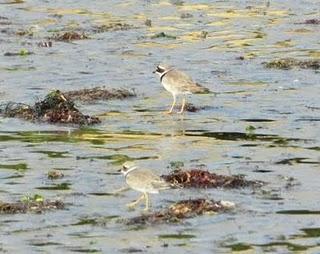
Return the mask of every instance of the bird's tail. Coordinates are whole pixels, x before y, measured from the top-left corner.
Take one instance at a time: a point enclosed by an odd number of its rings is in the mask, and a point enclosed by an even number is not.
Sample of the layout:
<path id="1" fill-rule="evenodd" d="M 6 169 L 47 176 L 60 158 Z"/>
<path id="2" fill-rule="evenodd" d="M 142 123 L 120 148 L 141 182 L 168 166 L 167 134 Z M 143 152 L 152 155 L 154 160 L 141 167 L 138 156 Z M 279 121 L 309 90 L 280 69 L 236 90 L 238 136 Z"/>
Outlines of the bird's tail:
<path id="1" fill-rule="evenodd" d="M 209 89 L 197 83 L 196 86 L 191 89 L 191 92 L 197 94 L 208 94 L 212 93 Z"/>
<path id="2" fill-rule="evenodd" d="M 153 182 L 152 185 L 159 190 L 164 190 L 172 188 L 171 184 L 167 182 L 163 181 L 159 181 L 157 182 Z"/>

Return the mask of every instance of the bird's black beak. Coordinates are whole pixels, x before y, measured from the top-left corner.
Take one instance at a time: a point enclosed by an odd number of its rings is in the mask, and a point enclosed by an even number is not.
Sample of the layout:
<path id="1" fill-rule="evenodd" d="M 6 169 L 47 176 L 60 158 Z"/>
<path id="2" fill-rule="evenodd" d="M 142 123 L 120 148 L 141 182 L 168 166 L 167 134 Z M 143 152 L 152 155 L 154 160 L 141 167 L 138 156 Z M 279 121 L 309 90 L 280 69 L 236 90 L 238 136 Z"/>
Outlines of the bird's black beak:
<path id="1" fill-rule="evenodd" d="M 158 67 L 157 65 L 156 70 L 153 71 L 153 73 L 161 72 L 160 71 L 159 65 Z"/>
<path id="2" fill-rule="evenodd" d="M 117 172 L 121 172 L 122 169 L 118 169 Z"/>

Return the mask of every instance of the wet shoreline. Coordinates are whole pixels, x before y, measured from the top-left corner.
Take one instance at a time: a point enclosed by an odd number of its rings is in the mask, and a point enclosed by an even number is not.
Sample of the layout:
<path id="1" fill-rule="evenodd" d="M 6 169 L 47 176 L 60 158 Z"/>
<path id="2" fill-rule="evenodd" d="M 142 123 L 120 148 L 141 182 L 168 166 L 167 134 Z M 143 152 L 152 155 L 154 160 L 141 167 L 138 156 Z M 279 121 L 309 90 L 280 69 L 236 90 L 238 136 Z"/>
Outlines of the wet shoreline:
<path id="1" fill-rule="evenodd" d="M 13 101 L 32 105 L 53 91 L 81 91 L 82 99 L 74 102 L 77 109 L 85 115 L 97 116 L 101 122 L 90 127 L 22 120 L 0 116 L 0 200 L 7 204 L 13 204 L 27 213 L 0 214 L 1 241 L 0 252 L 90 252 L 94 253 L 165 252 L 169 253 L 184 252 L 270 252 L 274 253 L 319 252 L 319 215 L 318 174 L 320 161 L 319 116 L 319 9 L 317 1 L 273 2 L 266 3 L 225 1 L 212 3 L 208 1 L 131 1 L 89 2 L 83 1 L 54 3 L 34 1 L 7 1 L 0 4 L 5 11 L 0 15 L 0 85 L 1 105 Z M 132 211 L 127 210 L 125 204 L 137 198 L 138 192 L 129 191 L 120 196 L 109 194 L 126 183 L 116 172 L 125 160 L 132 160 L 160 175 L 169 175 L 173 165 L 184 165 L 185 169 L 203 169 L 212 174 L 227 176 L 240 175 L 249 181 L 261 181 L 267 183 L 258 189 L 246 188 L 235 189 L 217 188 L 197 189 L 193 188 L 175 189 L 151 196 L 153 218 L 142 213 L 143 205 Z M 198 82 L 216 93 L 189 97 L 190 111 L 183 115 L 164 115 L 172 99 L 152 73 L 156 65 L 163 62 L 170 63 L 187 72 Z M 222 210 L 217 213 L 201 213 L 187 218 L 181 223 L 171 223 L 128 225 L 124 222 L 134 218 L 141 221 L 165 216 L 168 209 L 183 200 L 220 200 L 233 202 L 236 206 L 229 211 Z M 111 100 L 102 99 L 86 101 L 86 91 L 98 87 L 108 90 L 121 89 L 134 92 L 136 96 Z M 27 212 L 26 208 L 42 207 L 47 200 L 61 202 L 66 205 L 61 209 L 50 209 L 40 213 Z M 178 206 L 184 211 L 188 211 L 189 206 Z"/>

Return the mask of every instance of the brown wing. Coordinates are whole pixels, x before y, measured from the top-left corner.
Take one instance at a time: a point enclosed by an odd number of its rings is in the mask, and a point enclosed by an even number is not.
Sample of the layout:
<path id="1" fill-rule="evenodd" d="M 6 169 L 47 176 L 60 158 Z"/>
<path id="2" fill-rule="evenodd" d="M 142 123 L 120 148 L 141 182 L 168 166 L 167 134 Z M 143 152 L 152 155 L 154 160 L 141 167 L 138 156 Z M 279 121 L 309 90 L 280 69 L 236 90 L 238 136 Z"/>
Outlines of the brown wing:
<path id="1" fill-rule="evenodd" d="M 153 174 L 148 171 L 139 169 L 135 172 L 134 170 L 134 173 L 129 173 L 126 178 L 128 184 L 135 188 L 141 186 L 141 185 L 144 186 L 149 185 L 151 181 L 150 180 L 153 176 Z"/>
<path id="2" fill-rule="evenodd" d="M 171 188 L 171 185 L 163 180 L 163 179 L 159 177 L 159 179 L 154 181 L 151 182 L 153 183 L 151 183 L 153 187 L 159 190 L 163 190 Z"/>
<path id="3" fill-rule="evenodd" d="M 127 184 L 131 187 L 138 190 L 143 188 L 145 191 L 153 193 L 158 193 L 159 190 L 170 188 L 170 184 L 169 186 L 163 179 L 156 175 L 151 171 L 149 170 L 140 169 L 137 171 L 135 171 L 139 174 L 130 173 L 132 174 L 129 173 L 126 178 Z"/>
<path id="4" fill-rule="evenodd" d="M 209 89 L 206 88 L 194 82 L 191 77 L 184 73 L 184 72 L 174 69 L 170 71 L 162 78 L 164 79 L 169 83 L 178 88 L 180 91 L 188 93 L 210 93 Z"/>

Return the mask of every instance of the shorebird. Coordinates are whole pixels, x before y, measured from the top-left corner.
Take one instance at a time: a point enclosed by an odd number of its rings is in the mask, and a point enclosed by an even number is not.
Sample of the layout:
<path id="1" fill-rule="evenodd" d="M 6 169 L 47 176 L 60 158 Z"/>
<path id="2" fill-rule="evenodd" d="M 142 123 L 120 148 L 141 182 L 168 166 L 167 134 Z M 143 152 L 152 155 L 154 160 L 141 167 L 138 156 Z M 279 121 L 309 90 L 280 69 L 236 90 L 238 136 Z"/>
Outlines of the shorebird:
<path id="1" fill-rule="evenodd" d="M 192 78 L 185 73 L 172 67 L 165 65 L 158 65 L 154 73 L 157 73 L 160 77 L 160 81 L 164 88 L 172 94 L 173 98 L 173 102 L 171 107 L 168 112 L 169 114 L 173 111 L 176 101 L 178 95 L 183 95 L 181 110 L 177 113 L 183 113 L 185 108 L 186 102 L 186 96 L 189 94 L 201 93 L 200 94 L 210 93 L 209 89 L 193 81 Z"/>
<path id="2" fill-rule="evenodd" d="M 150 206 L 149 197 L 149 193 L 155 194 L 159 194 L 159 191 L 171 188 L 171 184 L 167 183 L 159 176 L 154 174 L 151 170 L 139 168 L 134 162 L 128 161 L 123 164 L 123 168 L 119 170 L 124 176 L 127 184 L 130 188 L 143 193 L 137 200 L 126 205 L 131 208 L 137 205 L 141 200 L 145 199 L 145 211 L 148 211 Z"/>

